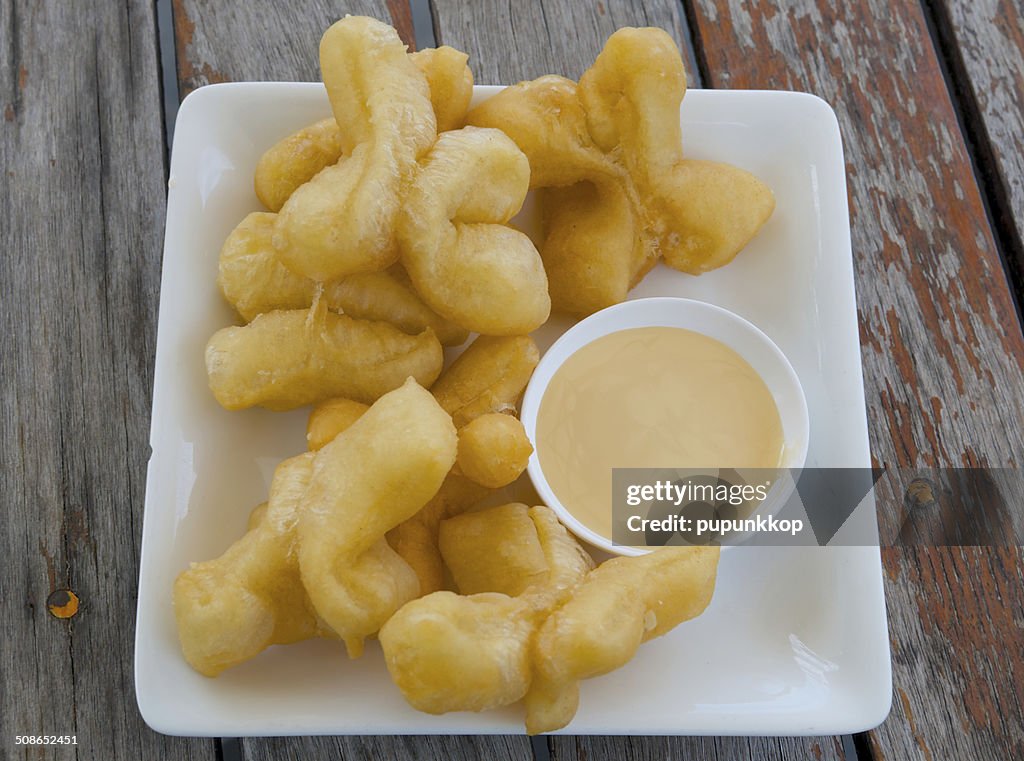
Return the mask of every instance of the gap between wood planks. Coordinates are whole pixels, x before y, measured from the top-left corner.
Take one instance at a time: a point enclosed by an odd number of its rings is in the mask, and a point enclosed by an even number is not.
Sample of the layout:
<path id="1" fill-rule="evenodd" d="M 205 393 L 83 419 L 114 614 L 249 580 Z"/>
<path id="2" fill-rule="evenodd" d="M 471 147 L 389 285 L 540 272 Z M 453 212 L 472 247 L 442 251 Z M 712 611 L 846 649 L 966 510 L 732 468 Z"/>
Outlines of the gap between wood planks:
<path id="1" fill-rule="evenodd" d="M 1008 280 L 1019 324 L 1024 330 L 1024 244 L 1015 227 L 1010 193 L 1003 180 L 981 108 L 974 93 L 962 54 L 956 42 L 952 21 L 946 0 L 920 0 L 921 7 L 961 132 L 964 138 L 989 225 Z"/>

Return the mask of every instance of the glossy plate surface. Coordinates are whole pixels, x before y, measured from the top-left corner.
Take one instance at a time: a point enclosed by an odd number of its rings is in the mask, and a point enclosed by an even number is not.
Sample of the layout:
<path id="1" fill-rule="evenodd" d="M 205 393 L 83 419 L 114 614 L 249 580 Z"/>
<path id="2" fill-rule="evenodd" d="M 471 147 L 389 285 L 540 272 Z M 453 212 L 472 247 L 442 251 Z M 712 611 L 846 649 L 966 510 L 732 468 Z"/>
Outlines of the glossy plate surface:
<path id="1" fill-rule="evenodd" d="M 203 87 L 186 98 L 178 115 L 170 173 L 138 608 L 135 670 L 139 709 L 152 728 L 170 734 L 229 736 L 312 734 L 521 733 L 520 706 L 481 714 L 426 715 L 411 709 L 391 682 L 375 642 L 359 661 L 350 661 L 336 642 L 316 641 L 275 648 L 213 680 L 193 672 L 179 652 L 171 602 L 172 580 L 189 562 L 215 557 L 244 532 L 249 510 L 264 500 L 275 464 L 303 450 L 306 412 L 223 411 L 207 389 L 202 352 L 211 333 L 236 319 L 216 289 L 217 257 L 225 237 L 247 212 L 260 209 L 251 182 L 260 154 L 281 137 L 330 113 L 321 84 L 240 83 Z M 828 734 L 858 731 L 879 724 L 889 709 L 892 681 L 878 547 L 738 548 L 723 555 L 714 599 L 706 614 L 647 644 L 623 670 L 583 683 L 579 713 L 564 732 L 575 734 Z M 755 240 L 729 266 L 695 279 L 658 265 L 632 296 L 683 296 L 723 306 L 754 323 L 779 345 L 800 377 L 810 413 L 809 467 L 870 467 L 842 148 L 837 122 L 830 106 L 812 95 L 780 92 L 693 90 L 686 95 L 681 115 L 687 156 L 727 161 L 754 172 L 774 189 L 777 211 Z M 543 350 L 569 325 L 555 318 L 536 335 Z M 849 520 L 875 527 L 874 506 L 869 498 Z M 528 203 L 520 220 L 528 231 L 535 221 Z M 478 99 L 500 88 L 476 87 Z"/>

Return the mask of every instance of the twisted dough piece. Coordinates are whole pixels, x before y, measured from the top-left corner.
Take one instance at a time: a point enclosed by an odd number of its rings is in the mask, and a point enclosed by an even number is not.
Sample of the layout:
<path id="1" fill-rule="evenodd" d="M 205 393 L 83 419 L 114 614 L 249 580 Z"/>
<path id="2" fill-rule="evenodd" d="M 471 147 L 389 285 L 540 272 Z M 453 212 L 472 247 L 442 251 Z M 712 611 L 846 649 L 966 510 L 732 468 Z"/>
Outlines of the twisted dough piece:
<path id="1" fill-rule="evenodd" d="M 416 166 L 417 159 L 430 148 L 436 138 L 436 123 L 425 75 L 407 56 L 406 49 L 393 28 L 371 18 L 349 16 L 330 27 L 321 39 L 320 56 L 323 78 L 339 130 L 343 157 L 294 191 L 282 207 L 275 226 L 274 245 L 283 263 L 292 271 L 323 283 L 349 274 L 383 269 L 394 262 L 398 254 L 394 233 L 394 223 L 404 188 Z"/>
<path id="2" fill-rule="evenodd" d="M 468 124 L 504 129 L 528 156 L 533 174 L 531 187 L 543 189 L 540 199 L 545 240 L 540 247 L 549 278 L 554 308 L 583 315 L 619 302 L 663 254 L 668 265 L 695 275 L 726 264 L 742 249 L 771 214 L 775 203 L 771 191 L 751 174 L 726 164 L 683 159 L 679 107 L 687 87 L 682 61 L 674 42 L 663 30 L 623 28 L 612 35 L 595 62 L 577 84 L 563 78 L 547 76 L 510 87 L 470 111 Z"/>
<path id="3" fill-rule="evenodd" d="M 579 95 L 594 142 L 607 152 L 618 151 L 646 203 L 651 205 L 655 231 L 661 242 L 661 253 L 671 267 L 696 275 L 719 267 L 731 261 L 771 215 L 775 201 L 770 189 L 750 173 L 724 163 L 684 159 L 679 110 L 687 87 L 682 61 L 672 38 L 658 28 L 623 28 L 612 34 L 594 63 L 579 80 Z"/>
<path id="4" fill-rule="evenodd" d="M 553 731 L 569 724 L 576 712 L 579 700 L 579 681 L 618 669 L 634 657 L 641 643 L 665 634 L 679 624 L 700 615 L 710 603 L 714 589 L 719 553 L 719 547 L 666 547 L 642 556 L 613 558 L 592 571 L 573 591 L 567 602 L 545 619 L 532 643 L 533 682 L 525 698 L 527 733 L 534 734 Z"/>
<path id="5" fill-rule="evenodd" d="M 534 507 L 529 512 L 536 538 L 542 547 L 547 567 L 542 579 L 516 598 L 495 591 L 463 596 L 442 590 L 405 604 L 382 628 L 379 635 L 389 673 L 408 701 L 419 710 L 434 714 L 463 710 L 480 711 L 514 703 L 529 692 L 532 676 L 530 643 L 538 626 L 550 610 L 562 602 L 592 566 L 592 562 L 546 507 Z M 497 519 L 509 505 L 479 513 L 481 520 Z"/>
<path id="6" fill-rule="evenodd" d="M 306 453 L 282 462 L 275 470 L 268 503 L 255 511 L 250 519 L 250 530 L 216 559 L 193 564 L 175 580 L 173 599 L 179 637 L 186 660 L 197 671 L 211 677 L 256 655 L 270 645 L 290 643 L 313 637 L 334 635 L 317 616 L 300 579 L 295 544 L 295 530 L 301 498 L 311 476 L 313 455 Z"/>
<path id="7" fill-rule="evenodd" d="M 450 417 L 427 391 L 410 379 L 400 388 L 383 396 L 339 436 L 316 453 L 298 524 L 298 561 L 302 581 L 319 616 L 342 638 L 352 658 L 361 655 L 365 637 L 372 635 L 399 607 L 419 594 L 419 581 L 413 569 L 387 545 L 385 533 L 417 512 L 437 491 L 456 458 L 457 436 Z"/>
<path id="8" fill-rule="evenodd" d="M 467 128 L 442 134 L 422 162 L 404 202 L 398 229 L 403 264 L 419 294 L 434 311 L 466 329 L 488 335 L 522 335 L 545 323 L 550 311 L 547 278 L 539 255 L 527 235 L 505 225 L 521 207 L 529 185 L 530 168 L 526 157 L 507 136 L 498 130 Z"/>
<path id="9" fill-rule="evenodd" d="M 360 319 L 389 322 L 408 334 L 419 334 L 429 326 L 443 345 L 459 345 L 466 340 L 469 333 L 434 313 L 414 291 L 398 264 L 388 270 L 354 274 L 324 285 L 292 272 L 280 262 L 273 248 L 272 233 L 277 215 L 266 212 L 252 212 L 227 237 L 220 254 L 218 284 L 225 298 L 246 321 L 253 321 L 258 315 L 272 311 L 309 308 L 318 295 L 329 309 Z"/>
<path id="10" fill-rule="evenodd" d="M 380 637 L 390 675 L 413 707 L 429 713 L 490 709 L 524 699 L 528 734 L 558 730 L 570 722 L 578 707 L 580 681 L 621 667 L 634 656 L 639 645 L 700 614 L 709 604 L 714 588 L 719 548 L 667 547 L 644 556 L 615 558 L 594 569 L 591 559 L 545 506 L 530 509 L 533 531 L 523 526 L 522 506 L 508 505 L 457 517 L 442 524 L 442 545 L 460 589 L 481 591 L 465 596 L 439 591 L 406 604 L 381 628 Z M 538 542 L 546 559 L 542 565 L 535 556 Z M 515 597 L 495 590 L 516 591 L 526 589 Z M 515 562 L 504 554 L 516 554 Z"/>
<path id="11" fill-rule="evenodd" d="M 207 345 L 205 358 L 210 388 L 220 404 L 227 409 L 242 409 L 257 405 L 276 410 L 286 410 L 340 396 L 367 403 L 398 387 L 410 376 L 428 387 L 439 376 L 443 362 L 443 350 L 430 328 L 413 337 L 387 323 L 359 320 L 329 312 L 322 300 L 310 310 L 285 310 L 262 314 L 246 326 L 224 328 L 213 335 Z"/>
<path id="12" fill-rule="evenodd" d="M 529 336 L 498 337 L 480 336 L 441 375 L 431 390 L 441 407 L 451 415 L 457 428 L 462 431 L 476 421 L 501 413 L 515 415 L 517 402 L 539 361 L 539 349 Z M 426 594 L 443 588 L 444 566 L 438 547 L 438 534 L 441 521 L 464 512 L 487 495 L 489 489 L 454 471 L 447 477 L 438 493 L 418 513 L 389 532 L 388 539 L 394 549 L 414 567 L 420 579 L 421 593 Z M 512 446 L 490 455 L 492 469 L 503 471 L 510 480 L 513 473 L 525 469 L 528 456 L 524 447 Z M 467 464 L 478 458 L 467 445 L 477 438 L 476 443 L 485 444 L 489 437 L 470 434 L 466 442 L 460 442 L 461 458 Z M 471 463 L 470 472 L 476 470 Z"/>
<path id="13" fill-rule="evenodd" d="M 338 162 L 342 155 L 342 136 L 338 123 L 333 116 L 308 126 L 282 139 L 263 154 L 257 166 L 254 179 L 254 188 L 257 196 L 267 209 L 277 213 L 297 188 L 309 181 L 321 170 Z M 468 55 L 447 46 L 424 49 L 409 54 L 409 58 L 426 76 L 438 131 L 452 130 L 463 126 L 473 92 L 473 76 L 467 64 Z"/>
<path id="14" fill-rule="evenodd" d="M 473 109 L 467 117 L 469 124 L 500 128 L 508 134 L 528 157 L 531 169 L 531 188 L 541 189 L 540 202 L 544 234 L 541 252 L 549 280 L 550 292 L 554 308 L 573 313 L 589 313 L 624 300 L 630 288 L 652 267 L 657 258 L 657 240 L 648 230 L 648 213 L 626 168 L 594 142 L 588 129 L 587 115 L 580 100 L 576 83 L 563 77 L 550 75 L 511 86 Z"/>

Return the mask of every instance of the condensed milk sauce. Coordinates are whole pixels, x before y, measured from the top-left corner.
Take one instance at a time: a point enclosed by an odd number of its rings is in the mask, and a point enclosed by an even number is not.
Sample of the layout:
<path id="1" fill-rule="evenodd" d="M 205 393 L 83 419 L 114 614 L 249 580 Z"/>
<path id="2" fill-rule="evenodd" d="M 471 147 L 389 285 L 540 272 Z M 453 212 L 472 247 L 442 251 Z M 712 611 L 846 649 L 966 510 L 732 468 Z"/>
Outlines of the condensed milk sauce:
<path id="1" fill-rule="evenodd" d="M 605 537 L 612 536 L 612 468 L 778 468 L 785 447 L 779 410 L 765 382 L 744 358 L 721 342 L 697 332 L 674 327 L 647 327 L 619 331 L 596 339 L 570 356 L 554 374 L 543 396 L 538 413 L 535 444 L 543 474 L 563 505 L 584 525 Z"/>

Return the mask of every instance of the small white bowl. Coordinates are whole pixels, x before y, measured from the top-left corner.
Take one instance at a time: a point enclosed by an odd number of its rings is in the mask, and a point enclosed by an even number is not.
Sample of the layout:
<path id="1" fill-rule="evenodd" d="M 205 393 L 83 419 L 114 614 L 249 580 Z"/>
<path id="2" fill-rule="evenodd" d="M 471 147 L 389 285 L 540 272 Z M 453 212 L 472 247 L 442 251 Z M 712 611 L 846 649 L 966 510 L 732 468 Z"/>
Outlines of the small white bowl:
<path id="1" fill-rule="evenodd" d="M 787 358 L 771 339 L 752 323 L 727 310 L 708 303 L 685 298 L 657 297 L 627 301 L 600 311 L 581 321 L 564 333 L 544 354 L 526 389 L 521 410 L 521 419 L 531 440 L 535 442 L 537 417 L 543 396 L 552 377 L 565 360 L 581 348 L 600 337 L 626 329 L 649 327 L 673 327 L 691 330 L 715 339 L 730 347 L 746 360 L 763 379 L 775 401 L 781 418 L 785 447 L 780 467 L 792 470 L 802 468 L 806 458 L 809 438 L 809 415 L 804 393 L 796 373 Z M 583 525 L 557 498 L 545 477 L 536 448 L 527 465 L 530 479 L 541 498 L 576 536 L 594 546 L 617 555 L 641 555 L 651 550 L 618 545 Z M 793 488 L 793 479 L 783 477 L 771 490 L 761 508 L 771 513 L 785 502 Z"/>

